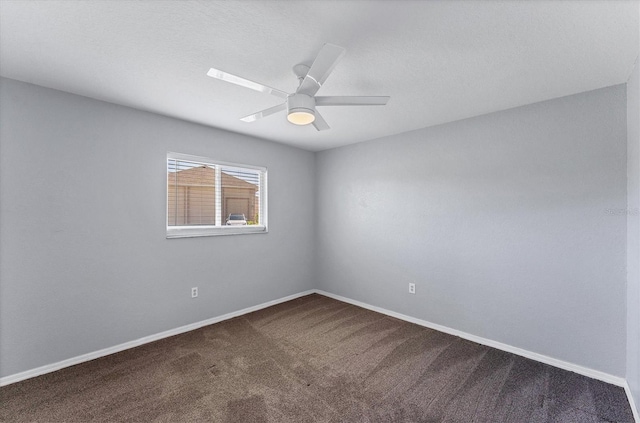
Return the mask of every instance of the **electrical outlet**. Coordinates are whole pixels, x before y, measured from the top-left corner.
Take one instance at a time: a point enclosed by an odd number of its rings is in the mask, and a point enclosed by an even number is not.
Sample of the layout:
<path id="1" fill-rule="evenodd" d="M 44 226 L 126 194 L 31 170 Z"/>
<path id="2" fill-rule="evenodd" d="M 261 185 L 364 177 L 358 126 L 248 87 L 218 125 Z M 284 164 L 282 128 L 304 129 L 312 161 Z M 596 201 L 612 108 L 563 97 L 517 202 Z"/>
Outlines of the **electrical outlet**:
<path id="1" fill-rule="evenodd" d="M 196 298 L 198 295 L 198 289 L 197 287 L 193 287 L 191 290 L 191 296 L 192 298 Z"/>
<path id="2" fill-rule="evenodd" d="M 416 292 L 416 287 L 415 283 L 409 283 L 409 293 L 411 294 L 415 294 Z"/>

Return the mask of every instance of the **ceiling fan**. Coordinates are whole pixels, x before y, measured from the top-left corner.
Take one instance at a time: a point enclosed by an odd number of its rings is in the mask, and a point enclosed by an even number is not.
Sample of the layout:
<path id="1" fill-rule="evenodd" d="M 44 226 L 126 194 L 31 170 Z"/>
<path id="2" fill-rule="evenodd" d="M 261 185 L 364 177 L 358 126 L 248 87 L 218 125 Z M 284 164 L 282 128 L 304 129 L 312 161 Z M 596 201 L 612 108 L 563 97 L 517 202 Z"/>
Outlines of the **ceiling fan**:
<path id="1" fill-rule="evenodd" d="M 286 102 L 244 117 L 240 120 L 247 122 L 252 122 L 280 111 L 287 110 L 287 118 L 289 122 L 298 125 L 313 124 L 318 131 L 329 129 L 329 126 L 317 110 L 315 106 L 360 106 L 385 105 L 391 97 L 385 96 L 315 96 L 316 92 L 320 89 L 339 61 L 345 55 L 345 49 L 328 43 L 323 46 L 310 67 L 303 64 L 298 64 L 293 67 L 293 71 L 299 80 L 299 85 L 296 91 L 292 94 L 261 84 L 246 79 L 220 70 L 212 68 L 207 72 L 208 76 L 248 88 L 258 91 L 268 93 L 287 100 Z"/>

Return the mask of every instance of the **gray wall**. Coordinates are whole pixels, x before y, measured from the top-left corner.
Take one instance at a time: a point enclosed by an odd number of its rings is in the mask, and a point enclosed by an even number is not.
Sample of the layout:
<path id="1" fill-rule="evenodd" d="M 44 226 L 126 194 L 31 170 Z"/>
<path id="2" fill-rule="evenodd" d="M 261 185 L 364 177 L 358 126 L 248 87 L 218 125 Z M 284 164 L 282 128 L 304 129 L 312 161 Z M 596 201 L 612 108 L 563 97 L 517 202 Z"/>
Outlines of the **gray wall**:
<path id="1" fill-rule="evenodd" d="M 314 155 L 305 151 L 3 78 L 0 82 L 0 344 L 0 375 L 6 376 L 300 292 L 313 287 L 313 229 L 309 222 L 313 215 Z M 267 166 L 269 170 L 269 234 L 165 240 L 166 151 L 206 156 L 225 161 Z M 199 286 L 199 298 L 190 299 L 190 287 Z"/>
<path id="2" fill-rule="evenodd" d="M 627 278 L 627 372 L 626 377 L 636 404 L 640 407 L 640 218 L 639 214 L 640 208 L 640 107 L 639 102 L 640 86 L 639 82 L 640 76 L 638 60 L 636 63 L 627 85 L 627 134 L 628 138 L 627 151 L 627 167 L 628 183 L 627 188 L 628 202 L 627 225 Z"/>
<path id="3" fill-rule="evenodd" d="M 328 151 L 317 154 L 318 254 L 318 288 L 326 291 L 617 376 L 625 376 L 626 300 L 626 85 L 620 85 Z M 417 283 L 417 294 L 408 294 L 408 282 Z"/>

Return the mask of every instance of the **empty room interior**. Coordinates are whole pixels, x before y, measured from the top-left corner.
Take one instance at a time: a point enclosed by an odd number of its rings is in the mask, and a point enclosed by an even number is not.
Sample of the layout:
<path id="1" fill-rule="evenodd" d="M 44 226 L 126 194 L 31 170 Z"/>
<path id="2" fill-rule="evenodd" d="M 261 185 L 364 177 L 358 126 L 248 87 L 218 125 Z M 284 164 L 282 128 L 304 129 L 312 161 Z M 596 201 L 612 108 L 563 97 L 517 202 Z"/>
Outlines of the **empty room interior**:
<path id="1" fill-rule="evenodd" d="M 640 1 L 394 1 L 390 0 L 70 1 L 0 0 L 0 422 L 640 422 L 640 169 L 639 44 Z"/>

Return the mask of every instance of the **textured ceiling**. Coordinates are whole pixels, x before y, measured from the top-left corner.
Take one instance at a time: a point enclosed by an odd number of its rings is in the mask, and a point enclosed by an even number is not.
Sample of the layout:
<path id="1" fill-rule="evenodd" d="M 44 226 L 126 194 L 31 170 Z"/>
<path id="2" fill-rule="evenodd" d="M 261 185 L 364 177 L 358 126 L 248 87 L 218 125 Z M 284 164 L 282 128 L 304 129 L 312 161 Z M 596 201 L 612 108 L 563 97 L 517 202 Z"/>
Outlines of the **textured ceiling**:
<path id="1" fill-rule="evenodd" d="M 272 1 L 4 1 L 0 1 L 0 72 L 2 76 L 318 151 L 549 99 L 626 82 L 638 54 L 638 1 Z M 282 102 L 278 98 L 206 77 L 206 72 L 212 66 L 292 93 L 298 85 L 290 67 L 301 62 L 310 62 L 326 41 L 346 48 L 347 53 L 317 95 L 390 95 L 389 105 L 381 107 L 325 107 L 319 109 L 332 129 L 318 133 L 312 126 L 300 127 L 288 123 L 283 112 L 250 124 L 238 118 Z"/>

